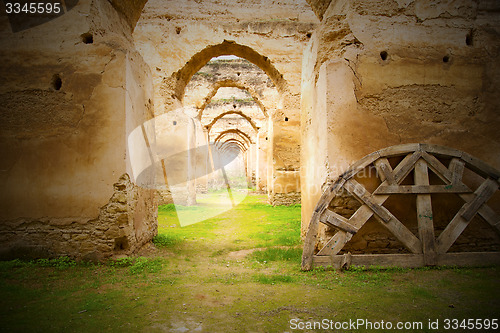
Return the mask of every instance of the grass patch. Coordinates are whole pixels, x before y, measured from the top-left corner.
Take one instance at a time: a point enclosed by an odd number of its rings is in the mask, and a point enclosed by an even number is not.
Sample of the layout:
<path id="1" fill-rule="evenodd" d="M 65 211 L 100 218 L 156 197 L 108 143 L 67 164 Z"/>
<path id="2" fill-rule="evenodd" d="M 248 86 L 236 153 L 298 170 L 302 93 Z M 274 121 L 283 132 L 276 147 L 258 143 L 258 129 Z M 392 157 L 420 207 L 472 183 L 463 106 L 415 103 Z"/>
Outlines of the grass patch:
<path id="1" fill-rule="evenodd" d="M 257 274 L 253 276 L 253 280 L 258 283 L 264 284 L 268 284 L 272 285 L 282 283 L 292 283 L 294 280 L 292 276 L 288 275 L 273 275 Z"/>
<path id="2" fill-rule="evenodd" d="M 153 238 L 153 242 L 157 247 L 164 248 L 168 248 L 173 247 L 181 243 L 184 239 L 181 235 L 169 234 L 159 234 Z"/>
<path id="3" fill-rule="evenodd" d="M 250 195 L 238 206 L 202 222 L 183 227 L 178 224 L 175 205 L 160 206 L 160 236 L 154 239 L 158 249 L 153 257 L 123 258 L 104 265 L 75 263 L 67 259 L 55 259 L 29 262 L 16 260 L 0 263 L 0 312 L 1 332 L 170 332 L 175 331 L 200 332 L 282 332 L 290 330 L 290 318 L 312 319 L 331 318 L 341 322 L 362 317 L 372 321 L 426 321 L 447 318 L 497 318 L 500 301 L 499 266 L 465 269 L 453 267 L 413 269 L 353 268 L 346 271 L 318 268 L 305 273 L 300 270 L 301 250 L 294 240 L 300 234 L 300 207 L 273 207 L 265 204 L 265 196 Z M 187 212 L 201 207 L 181 207 Z"/>
<path id="4" fill-rule="evenodd" d="M 261 262 L 286 261 L 295 261 L 299 262 L 301 258 L 302 254 L 302 249 L 298 248 L 268 248 L 268 249 L 256 251 L 251 255 L 256 261 Z"/>
<path id="5" fill-rule="evenodd" d="M 134 263 L 130 266 L 129 272 L 132 274 L 147 273 L 156 273 L 160 272 L 163 267 L 163 259 L 161 258 L 150 258 L 140 257 L 136 259 L 135 259 Z"/>

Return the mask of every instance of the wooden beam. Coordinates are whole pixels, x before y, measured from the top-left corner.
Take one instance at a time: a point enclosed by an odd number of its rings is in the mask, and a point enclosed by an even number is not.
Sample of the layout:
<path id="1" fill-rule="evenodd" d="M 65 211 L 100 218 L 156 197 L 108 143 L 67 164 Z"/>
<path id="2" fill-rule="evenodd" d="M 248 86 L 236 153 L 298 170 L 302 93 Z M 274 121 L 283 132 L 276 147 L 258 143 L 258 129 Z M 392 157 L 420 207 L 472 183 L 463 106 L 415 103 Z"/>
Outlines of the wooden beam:
<path id="1" fill-rule="evenodd" d="M 475 192 L 476 196 L 470 203 L 462 214 L 462 216 L 465 220 L 470 221 L 477 212 L 481 206 L 489 200 L 498 189 L 498 183 L 490 179 L 486 179 Z"/>
<path id="2" fill-rule="evenodd" d="M 377 220 L 381 221 L 384 226 L 392 233 L 413 253 L 422 253 L 422 245 L 419 239 L 410 231 L 391 213 L 387 209 L 380 205 L 389 197 L 384 195 L 380 196 L 370 196 L 363 186 L 353 179 L 349 179 L 344 185 L 347 190 L 361 201 L 366 206 L 373 211 Z M 357 226 L 357 224 L 353 223 L 352 224 Z"/>
<path id="3" fill-rule="evenodd" d="M 447 157 L 451 156 L 456 157 L 462 157 L 463 152 L 454 148 L 436 145 L 430 144 L 420 144 L 420 148 L 421 150 L 435 155 Z"/>
<path id="4" fill-rule="evenodd" d="M 420 241 L 422 242 L 422 249 L 424 256 L 425 265 L 436 265 L 436 249 L 435 240 L 431 199 L 431 194 L 418 194 L 416 200 L 416 204 L 418 227 Z M 424 160 L 420 159 L 415 164 L 414 180 L 416 185 L 421 185 L 428 186 L 429 184 L 428 169 L 427 164 Z"/>
<path id="5" fill-rule="evenodd" d="M 496 231 L 500 233 L 500 215 L 499 215 L 492 209 L 487 205 L 485 204 L 484 203 L 478 211 L 479 215 L 486 220 L 486 222 L 490 224 L 491 226 L 495 228 Z"/>
<path id="6" fill-rule="evenodd" d="M 463 184 L 450 184 L 448 185 L 397 185 L 379 186 L 373 194 L 419 194 L 442 193 L 469 193 L 473 191 Z"/>
<path id="7" fill-rule="evenodd" d="M 471 220 L 481 207 L 495 192 L 498 188 L 498 184 L 494 181 L 490 179 L 486 179 L 477 189 L 474 193 L 474 197 L 469 201 L 465 203 L 445 229 L 440 235 L 437 240 L 437 249 L 438 253 L 446 253 L 448 250 L 467 226 Z"/>
<path id="8" fill-rule="evenodd" d="M 413 168 L 417 160 L 422 156 L 420 151 L 416 151 L 413 153 L 408 155 L 399 163 L 394 172 L 394 176 L 396 183 L 400 184 Z"/>
<path id="9" fill-rule="evenodd" d="M 425 161 L 426 161 L 433 172 L 444 181 L 448 184 L 451 183 L 452 176 L 452 172 L 447 168 L 435 157 L 431 155 L 426 152 L 422 152 L 422 156 Z"/>
<path id="10" fill-rule="evenodd" d="M 424 257 L 422 254 L 355 254 L 350 257 L 351 261 L 350 265 L 356 267 L 363 266 L 367 268 L 373 267 L 382 268 L 400 267 L 407 268 L 415 268 L 425 266 Z M 437 255 L 437 265 L 442 266 L 475 266 L 500 265 L 500 252 L 461 252 L 457 253 L 447 253 Z M 314 267 L 326 267 L 330 266 L 335 269 L 340 269 L 343 261 L 345 260 L 344 255 L 337 255 L 333 256 L 314 256 Z"/>
<path id="11" fill-rule="evenodd" d="M 373 201 L 373 197 L 367 192 L 365 188 L 354 179 L 351 179 L 344 184 L 346 189 L 363 203 L 373 210 L 375 214 L 379 216 L 384 222 L 388 222 L 391 218 L 388 210 L 380 205 Z"/>
<path id="12" fill-rule="evenodd" d="M 320 222 L 322 222 L 334 228 L 353 234 L 357 233 L 359 229 L 349 223 L 349 220 L 337 214 L 329 209 L 326 209 L 323 213 L 323 214 L 320 218 Z"/>
<path id="13" fill-rule="evenodd" d="M 490 177 L 496 181 L 499 181 L 500 175 L 500 171 L 494 168 L 488 164 L 466 153 L 463 153 L 462 158 L 467 164 L 468 168 L 485 178 Z"/>
<path id="14" fill-rule="evenodd" d="M 453 184 L 457 184 L 462 183 L 463 174 L 465 166 L 465 162 L 457 158 L 453 158 L 450 163 L 449 168 L 450 172 L 452 173 L 451 182 Z"/>
<path id="15" fill-rule="evenodd" d="M 374 162 L 375 165 L 377 169 L 379 176 L 379 178 L 383 181 L 387 181 L 388 185 L 392 185 L 396 184 L 394 177 L 392 168 L 390 164 L 387 159 L 387 158 L 383 157 L 385 158 L 381 158 Z"/>
<path id="16" fill-rule="evenodd" d="M 420 240 L 405 226 L 393 215 L 390 213 L 390 219 L 386 222 L 387 221 L 382 221 L 378 215 L 375 215 L 375 218 L 380 221 L 382 225 L 388 229 L 394 236 L 413 253 L 422 253 L 422 244 Z"/>
<path id="17" fill-rule="evenodd" d="M 347 180 L 351 178 L 357 174 L 357 173 L 365 168 L 379 158 L 380 156 L 378 151 L 372 153 L 367 155 L 353 164 L 349 169 L 342 174 L 341 173 L 340 178 Z"/>
<path id="18" fill-rule="evenodd" d="M 339 231 L 335 233 L 335 234 L 325 245 L 317 254 L 318 255 L 328 255 L 326 256 L 336 255 L 345 245 L 352 237 L 352 234 L 341 231 Z"/>
<path id="19" fill-rule="evenodd" d="M 381 157 L 389 157 L 405 155 L 409 153 L 411 154 L 412 153 L 420 150 L 420 144 L 416 143 L 411 143 L 409 144 L 403 144 L 384 148 L 378 151 Z"/>

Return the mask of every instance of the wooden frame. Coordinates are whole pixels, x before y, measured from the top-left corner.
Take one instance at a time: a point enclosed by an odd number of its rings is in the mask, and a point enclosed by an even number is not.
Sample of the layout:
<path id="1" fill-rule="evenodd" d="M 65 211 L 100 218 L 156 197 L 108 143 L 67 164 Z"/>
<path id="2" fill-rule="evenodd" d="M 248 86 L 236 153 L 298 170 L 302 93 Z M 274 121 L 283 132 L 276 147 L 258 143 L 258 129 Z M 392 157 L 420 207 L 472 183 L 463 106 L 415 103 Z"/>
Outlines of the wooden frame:
<path id="1" fill-rule="evenodd" d="M 344 173 L 324 192 L 315 209 L 306 234 L 302 259 L 302 269 L 307 270 L 319 266 L 330 266 L 340 268 L 352 265 L 417 267 L 427 265 L 461 265 L 500 264 L 500 252 L 480 252 L 446 253 L 474 217 L 479 214 L 496 232 L 500 234 L 500 216 L 487 205 L 487 201 L 497 192 L 500 184 L 500 172 L 483 162 L 466 153 L 447 147 L 425 144 L 405 144 L 387 148 L 365 156 Z M 348 241 L 372 216 L 391 232 L 412 254 L 386 254 L 338 255 Z M 431 193 L 449 193 L 458 195 L 465 203 L 437 238 L 434 234 Z M 418 226 L 418 238 L 382 204 L 393 194 L 416 194 L 416 210 Z M 342 191 L 346 191 L 362 204 L 349 219 L 338 214 L 329 209 L 330 202 Z M 375 167 L 381 183 L 376 190 L 371 193 L 353 177 L 369 166 Z M 322 249 L 315 255 L 314 251 L 320 222 L 337 230 Z M 462 182 L 465 167 L 485 179 L 476 189 L 472 190 Z M 429 169 L 443 181 L 445 185 L 429 185 Z M 412 170 L 414 173 L 414 185 L 400 185 Z M 401 162 L 393 169 L 387 158 L 404 156 Z M 448 168 L 437 158 L 451 159 Z"/>

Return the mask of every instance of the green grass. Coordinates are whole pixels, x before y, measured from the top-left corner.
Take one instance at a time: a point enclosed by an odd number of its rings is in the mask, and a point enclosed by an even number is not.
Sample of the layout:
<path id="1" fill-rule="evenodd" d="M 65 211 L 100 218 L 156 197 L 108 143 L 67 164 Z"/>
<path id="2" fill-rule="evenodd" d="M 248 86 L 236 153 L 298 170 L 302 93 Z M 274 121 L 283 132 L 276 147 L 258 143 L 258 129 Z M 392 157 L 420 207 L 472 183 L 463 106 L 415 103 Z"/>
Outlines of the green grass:
<path id="1" fill-rule="evenodd" d="M 254 252 L 251 257 L 255 259 L 256 261 L 261 262 L 284 261 L 289 261 L 300 262 L 302 253 L 302 248 L 267 248 L 267 249 Z"/>
<path id="2" fill-rule="evenodd" d="M 361 318 L 373 321 L 419 321 L 438 320 L 442 323 L 445 318 L 498 318 L 500 313 L 499 267 L 465 268 L 454 267 L 411 269 L 352 268 L 346 271 L 318 268 L 306 273 L 300 270 L 300 207 L 273 207 L 266 204 L 264 196 L 250 195 L 240 205 L 202 222 L 180 227 L 174 205 L 161 206 L 159 210 L 159 234 L 154 241 L 157 247 L 156 253 L 137 257 L 127 257 L 101 264 L 87 264 L 64 258 L 26 262 L 20 261 L 0 262 L 0 332 L 166 332 L 184 331 L 219 332 L 290 332 L 290 319 L 297 318 L 304 321 L 327 319 L 338 321 Z M 179 207 L 183 211 L 199 213 L 217 199 L 209 196 L 202 200 L 206 207 Z"/>

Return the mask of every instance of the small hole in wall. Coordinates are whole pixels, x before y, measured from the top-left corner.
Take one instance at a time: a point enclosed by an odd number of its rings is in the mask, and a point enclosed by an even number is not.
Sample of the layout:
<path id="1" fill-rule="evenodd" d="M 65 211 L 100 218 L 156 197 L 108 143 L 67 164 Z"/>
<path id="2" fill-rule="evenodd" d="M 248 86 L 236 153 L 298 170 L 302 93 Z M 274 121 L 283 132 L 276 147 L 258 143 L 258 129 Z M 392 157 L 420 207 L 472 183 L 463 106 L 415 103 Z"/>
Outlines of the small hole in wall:
<path id="1" fill-rule="evenodd" d="M 180 27 L 176 27 L 176 34 L 180 34 L 180 33 L 182 29 Z"/>
<path id="2" fill-rule="evenodd" d="M 383 61 L 387 60 L 388 54 L 386 51 L 382 51 L 381 53 L 380 51 L 380 56 Z"/>
<path id="3" fill-rule="evenodd" d="M 54 74 L 56 75 L 53 75 L 51 84 L 53 89 L 58 91 L 59 90 L 61 89 L 62 85 L 62 80 L 59 74 Z"/>
<path id="4" fill-rule="evenodd" d="M 268 140 L 268 137 L 266 137 L 265 140 Z"/>
<path id="5" fill-rule="evenodd" d="M 450 61 L 450 57 L 447 55 L 442 58 L 443 63 L 448 63 Z"/>
<path id="6" fill-rule="evenodd" d="M 86 44 L 92 44 L 93 42 L 93 35 L 89 32 L 80 34 L 82 42 Z"/>
<path id="7" fill-rule="evenodd" d="M 178 124 L 177 123 L 176 121 L 173 121 L 173 124 L 174 126 Z"/>
<path id="8" fill-rule="evenodd" d="M 307 39 L 308 38 L 311 38 L 312 34 L 310 32 L 306 34 Z"/>
<path id="9" fill-rule="evenodd" d="M 471 46 L 473 45 L 473 31 L 471 30 L 466 36 L 466 45 Z"/>
<path id="10" fill-rule="evenodd" d="M 239 76 L 242 74 L 239 72 L 236 73 L 238 77 Z"/>
<path id="11" fill-rule="evenodd" d="M 236 109 L 237 105 L 236 107 L 236 104 L 233 104 L 233 108 Z"/>
<path id="12" fill-rule="evenodd" d="M 117 238 L 115 239 L 114 244 L 114 250 L 127 250 L 129 247 L 128 241 L 127 237 L 123 236 L 124 237 Z"/>
<path id="13" fill-rule="evenodd" d="M 286 123 L 288 121 L 288 117 L 285 117 L 284 121 L 285 119 Z"/>

